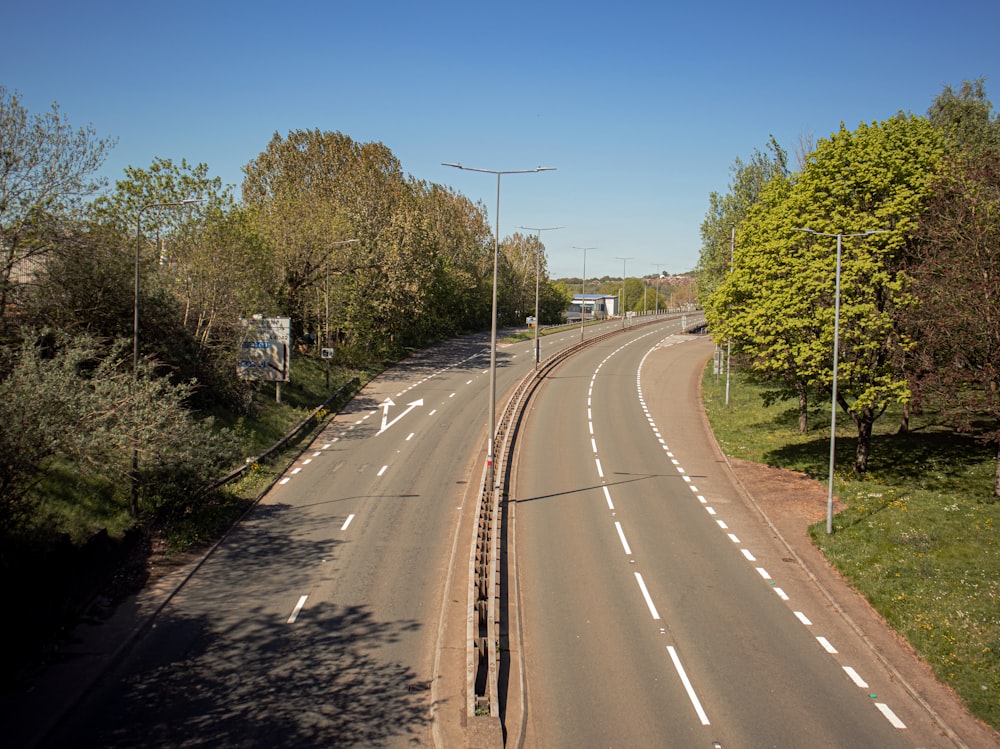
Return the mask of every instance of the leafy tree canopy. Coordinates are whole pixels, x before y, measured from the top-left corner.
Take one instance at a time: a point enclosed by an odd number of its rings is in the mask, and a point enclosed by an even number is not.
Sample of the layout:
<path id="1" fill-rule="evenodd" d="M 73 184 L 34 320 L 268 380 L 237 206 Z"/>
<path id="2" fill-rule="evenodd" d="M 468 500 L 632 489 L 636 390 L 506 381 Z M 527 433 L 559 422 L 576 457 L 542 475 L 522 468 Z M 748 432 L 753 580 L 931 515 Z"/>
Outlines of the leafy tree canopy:
<path id="1" fill-rule="evenodd" d="M 717 340 L 731 338 L 737 351 L 746 355 L 754 371 L 786 388 L 831 388 L 835 298 L 836 235 L 875 231 L 882 232 L 865 238 L 844 239 L 841 274 L 840 347 L 838 402 L 853 418 L 860 432 L 854 471 L 866 471 L 872 424 L 891 401 L 909 398 L 907 380 L 894 366 L 899 348 L 909 346 L 895 326 L 895 309 L 912 304 L 901 265 L 902 250 L 913 229 L 943 151 L 939 132 L 923 117 L 899 116 L 882 123 L 863 124 L 853 131 L 842 129 L 818 143 L 802 172 L 789 179 L 775 178 L 764 189 L 737 238 L 734 270 L 710 298 L 706 313 Z M 825 237 L 811 236 L 800 229 L 830 235 Z"/>
<path id="2" fill-rule="evenodd" d="M 96 193 L 105 183 L 95 175 L 104 161 L 106 154 L 116 144 L 113 139 L 98 137 L 92 127 L 73 128 L 62 116 L 56 103 L 46 114 L 31 116 L 21 104 L 17 94 L 0 85 L 0 320 L 4 317 L 14 289 L 11 280 L 15 271 L 33 268 L 53 248 L 44 238 L 53 236 L 63 218 L 81 207 L 82 201 Z"/>
<path id="3" fill-rule="evenodd" d="M 730 267 L 733 234 L 745 220 L 750 209 L 759 199 L 766 184 L 773 178 L 788 175 L 787 153 L 772 136 L 769 140 L 765 150 L 755 149 L 747 163 L 738 157 L 730 170 L 732 176 L 727 194 L 712 192 L 709 197 L 710 207 L 701 227 L 702 245 L 698 266 L 696 270 L 700 296 L 705 299 L 721 282 Z"/>
<path id="4" fill-rule="evenodd" d="M 993 105 L 986 95 L 984 79 L 980 78 L 973 81 L 964 81 L 957 92 L 950 86 L 945 86 L 941 94 L 937 96 L 928 111 L 927 116 L 934 125 L 945 132 L 950 142 L 958 149 L 972 152 L 996 150 L 1000 149 L 1000 115 L 993 110 Z"/>

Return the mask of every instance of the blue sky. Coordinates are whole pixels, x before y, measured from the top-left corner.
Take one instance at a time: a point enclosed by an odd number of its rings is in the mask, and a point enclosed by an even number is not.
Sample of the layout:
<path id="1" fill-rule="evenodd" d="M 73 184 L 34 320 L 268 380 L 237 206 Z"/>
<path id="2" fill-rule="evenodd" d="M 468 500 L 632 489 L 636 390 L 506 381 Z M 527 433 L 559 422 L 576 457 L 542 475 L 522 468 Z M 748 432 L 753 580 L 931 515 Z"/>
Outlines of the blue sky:
<path id="1" fill-rule="evenodd" d="M 497 178 L 441 166 L 444 161 L 499 171 L 554 166 L 555 172 L 504 176 L 501 181 L 500 232 L 506 236 L 521 226 L 566 228 L 542 233 L 552 277 L 580 276 L 587 246 L 587 276 L 620 275 L 624 264 L 628 276 L 693 269 L 710 191 L 726 192 L 733 162 L 764 146 L 772 133 L 791 154 L 802 137 L 820 139 L 839 128 L 886 118 L 901 110 L 923 114 L 943 86 L 985 76 L 990 98 L 1000 103 L 1000 3 L 995 0 L 845 0 L 841 2 L 588 2 L 416 3 L 393 0 L 307 2 L 58 2 L 7 3 L 1 13 L 0 84 L 18 92 L 29 111 L 41 114 L 55 101 L 73 126 L 92 125 L 100 135 L 119 138 L 103 172 L 114 182 L 126 166 L 148 167 L 156 157 L 204 163 L 227 184 L 240 185 L 243 166 L 263 151 L 273 134 L 312 128 L 341 132 L 360 142 L 380 141 L 392 150 L 410 176 L 450 186 L 486 206 L 493 225 Z"/>

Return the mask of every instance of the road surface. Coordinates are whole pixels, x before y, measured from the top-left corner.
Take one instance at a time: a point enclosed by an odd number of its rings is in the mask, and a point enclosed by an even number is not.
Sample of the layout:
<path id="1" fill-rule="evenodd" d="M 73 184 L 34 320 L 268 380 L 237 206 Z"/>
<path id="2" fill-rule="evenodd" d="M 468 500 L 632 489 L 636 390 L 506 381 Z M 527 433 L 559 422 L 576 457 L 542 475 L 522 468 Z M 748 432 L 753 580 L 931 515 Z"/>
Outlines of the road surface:
<path id="1" fill-rule="evenodd" d="M 508 745 L 531 747 L 894 747 L 949 746 L 920 705 L 898 685 L 857 634 L 838 617 L 760 517 L 739 495 L 702 419 L 697 387 L 713 346 L 703 336 L 667 335 L 657 326 L 603 342 L 561 365 L 536 397 L 519 443 L 512 496 L 518 633 L 511 642 L 523 671 L 513 677 Z M 518 699 L 525 711 L 519 722 L 515 716 Z"/>
<path id="2" fill-rule="evenodd" d="M 489 337 L 476 336 L 431 348 L 386 371 L 362 390 L 331 422 L 251 512 L 227 536 L 128 648 L 125 654 L 47 736 L 43 746 L 103 747 L 262 746 L 448 746 L 464 712 L 466 580 L 456 579 L 451 570 L 469 550 L 472 517 L 484 460 L 489 366 Z M 533 342 L 500 346 L 497 357 L 497 393 L 501 396 L 533 367 Z M 542 356 L 580 340 L 578 329 L 542 338 Z"/>

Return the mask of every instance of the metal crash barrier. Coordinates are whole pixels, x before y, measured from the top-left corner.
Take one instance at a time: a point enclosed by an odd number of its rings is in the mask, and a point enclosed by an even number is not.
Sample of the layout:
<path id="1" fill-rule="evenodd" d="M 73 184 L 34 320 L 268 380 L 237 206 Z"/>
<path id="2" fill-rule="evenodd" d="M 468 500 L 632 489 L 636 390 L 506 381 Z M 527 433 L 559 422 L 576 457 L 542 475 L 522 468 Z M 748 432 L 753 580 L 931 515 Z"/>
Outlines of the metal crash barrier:
<path id="1" fill-rule="evenodd" d="M 467 713 L 471 726 L 477 719 L 494 724 L 492 733 L 500 737 L 497 746 L 502 746 L 502 729 L 499 703 L 500 639 L 501 635 L 500 608 L 501 597 L 500 546 L 503 506 L 509 481 L 509 458 L 518 427 L 528 402 L 543 378 L 567 359 L 588 347 L 624 332 L 662 322 L 663 318 L 599 334 L 562 350 L 543 362 L 519 382 L 502 411 L 494 435 L 493 453 L 496 467 L 493 484 L 489 483 L 488 467 L 484 466 L 475 520 L 475 534 L 470 553 L 467 623 Z M 682 333 L 704 323 L 689 324 L 682 317 Z"/>

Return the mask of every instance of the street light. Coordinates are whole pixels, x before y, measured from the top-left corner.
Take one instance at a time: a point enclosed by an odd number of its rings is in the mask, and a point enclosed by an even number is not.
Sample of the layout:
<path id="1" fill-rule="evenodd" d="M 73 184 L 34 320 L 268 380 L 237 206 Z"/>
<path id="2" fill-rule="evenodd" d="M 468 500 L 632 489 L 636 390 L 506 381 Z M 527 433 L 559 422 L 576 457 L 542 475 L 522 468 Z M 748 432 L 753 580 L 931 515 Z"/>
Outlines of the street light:
<path id="1" fill-rule="evenodd" d="M 661 273 L 660 268 L 666 264 L 658 263 L 652 264 L 657 268 L 657 272 L 656 291 L 654 301 L 655 306 L 655 310 L 654 315 L 658 317 L 658 302 L 660 294 L 661 278 Z"/>
<path id="2" fill-rule="evenodd" d="M 823 237 L 836 237 L 835 304 L 833 353 L 830 440 L 826 535 L 833 535 L 833 491 L 835 456 L 835 441 L 838 377 L 839 335 L 842 241 L 843 237 L 864 237 L 883 232 L 886 230 L 872 230 L 856 233 L 829 233 L 819 232 L 809 228 L 795 228 L 795 230 Z"/>
<path id="3" fill-rule="evenodd" d="M 170 202 L 163 202 L 147 204 L 141 207 L 138 212 L 136 224 L 136 234 L 134 292 L 133 348 L 133 367 L 134 377 L 137 377 L 139 354 L 139 294 L 140 272 L 141 224 L 142 215 L 146 211 L 154 208 L 169 207 L 178 207 L 204 202 L 200 199 L 185 199 L 180 201 Z"/>
<path id="4" fill-rule="evenodd" d="M 534 346 L 535 352 L 535 366 L 537 370 L 540 360 L 539 331 L 539 316 L 540 312 L 539 305 L 540 269 L 540 254 L 536 251 L 536 271 L 535 316 Z M 561 229 L 565 227 L 544 227 L 540 228 L 519 226 L 518 228 L 537 232 L 537 237 L 539 245 L 541 245 L 540 238 L 541 231 Z"/>
<path id="5" fill-rule="evenodd" d="M 442 165 L 464 170 L 484 173 L 495 174 L 497 178 L 497 191 L 495 223 L 495 243 L 493 269 L 491 319 L 490 368 L 489 398 L 487 472 L 487 479 L 493 486 L 494 472 L 495 406 L 496 392 L 496 348 L 497 326 L 497 291 L 499 247 L 499 224 L 500 184 L 501 176 L 505 174 L 514 174 L 531 173 L 555 170 L 551 167 L 537 167 L 533 169 L 521 170 L 494 170 L 470 167 L 455 163 L 442 163 Z"/>
<path id="6" fill-rule="evenodd" d="M 727 339 L 726 372 L 725 403 L 728 408 L 730 401 L 731 348 L 731 335 Z M 731 252 L 729 273 L 733 273 L 735 265 L 735 225 L 731 229 L 731 243 L 730 248 Z"/>
<path id="7" fill-rule="evenodd" d="M 586 264 L 586 255 L 587 251 L 597 249 L 596 247 L 574 247 L 574 249 L 578 249 L 583 251 L 584 255 L 583 272 L 583 276 L 581 284 L 581 301 L 580 299 L 581 315 L 580 321 L 581 329 L 581 341 L 584 341 L 585 303 Z"/>
<path id="8" fill-rule="evenodd" d="M 180 201 L 160 202 L 143 205 L 138 212 L 136 222 L 136 237 L 134 277 L 134 306 L 133 329 L 133 383 L 137 382 L 138 378 L 139 350 L 139 319 L 140 297 L 140 260 L 141 238 L 141 222 L 143 213 L 150 209 L 166 207 L 178 207 L 201 203 L 203 199 L 185 199 Z M 138 516 L 138 478 L 139 457 L 138 442 L 133 448 L 131 500 L 130 509 L 133 517 Z"/>
<path id="9" fill-rule="evenodd" d="M 618 257 L 616 259 L 623 260 L 623 268 L 622 287 L 620 305 L 620 310 L 622 317 L 622 327 L 625 328 L 625 269 L 627 261 L 634 258 L 626 258 Z"/>
<path id="10" fill-rule="evenodd" d="M 325 339 L 327 348 L 332 348 L 330 336 L 330 320 L 329 297 L 330 265 L 328 252 L 326 256 L 325 303 Z M 330 358 L 324 355 L 325 369 L 325 383 L 327 389 L 330 385 Z M 331 242 L 331 247 L 360 242 L 359 238 L 346 240 L 337 241 Z M 321 344 L 321 354 L 324 347 Z"/>

